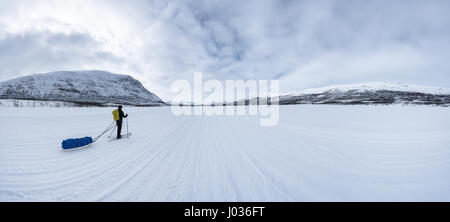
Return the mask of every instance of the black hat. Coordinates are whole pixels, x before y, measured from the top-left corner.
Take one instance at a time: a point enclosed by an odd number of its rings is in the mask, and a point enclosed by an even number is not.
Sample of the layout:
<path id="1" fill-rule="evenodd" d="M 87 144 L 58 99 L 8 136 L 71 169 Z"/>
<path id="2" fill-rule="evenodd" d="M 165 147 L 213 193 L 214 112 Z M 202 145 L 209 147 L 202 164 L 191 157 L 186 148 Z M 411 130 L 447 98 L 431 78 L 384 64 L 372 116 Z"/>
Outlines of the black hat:
<path id="1" fill-rule="evenodd" d="M 121 109 L 122 107 L 122 105 L 119 105 L 118 108 Z"/>

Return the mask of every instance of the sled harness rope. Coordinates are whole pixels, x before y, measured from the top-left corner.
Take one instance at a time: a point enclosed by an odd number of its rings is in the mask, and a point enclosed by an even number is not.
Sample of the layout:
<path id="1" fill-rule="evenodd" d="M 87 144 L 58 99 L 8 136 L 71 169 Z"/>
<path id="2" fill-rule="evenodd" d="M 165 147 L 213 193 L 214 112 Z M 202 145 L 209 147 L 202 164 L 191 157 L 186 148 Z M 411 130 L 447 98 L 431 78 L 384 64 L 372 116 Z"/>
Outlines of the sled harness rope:
<path id="1" fill-rule="evenodd" d="M 93 138 L 93 143 L 97 141 L 102 135 L 103 137 L 103 135 L 111 130 L 111 132 L 108 136 L 108 138 L 111 138 L 111 136 L 114 132 L 114 128 L 115 130 L 117 126 L 115 125 L 116 121 L 113 121 L 101 134 L 94 139 Z M 128 120 L 126 117 L 125 120 L 127 124 L 127 134 L 129 133 L 128 130 Z"/>
<path id="2" fill-rule="evenodd" d="M 112 132 L 108 135 L 108 138 L 112 138 L 111 137 L 117 127 L 117 126 L 116 124 L 113 128 L 114 129 L 110 131 Z"/>
<path id="3" fill-rule="evenodd" d="M 116 127 L 114 124 L 115 124 L 115 121 L 113 121 L 102 133 L 93 140 L 93 143 L 97 141 L 99 138 L 112 129 Z"/>

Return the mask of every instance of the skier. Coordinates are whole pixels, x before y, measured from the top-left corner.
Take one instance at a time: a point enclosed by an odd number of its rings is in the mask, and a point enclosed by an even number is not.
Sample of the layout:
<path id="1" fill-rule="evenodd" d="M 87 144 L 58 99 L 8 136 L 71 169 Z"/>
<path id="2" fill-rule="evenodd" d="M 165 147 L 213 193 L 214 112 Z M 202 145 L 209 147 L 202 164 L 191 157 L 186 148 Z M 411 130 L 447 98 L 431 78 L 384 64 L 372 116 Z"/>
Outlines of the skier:
<path id="1" fill-rule="evenodd" d="M 122 107 L 120 104 L 117 109 L 113 111 L 114 120 L 116 120 L 117 130 L 117 139 L 120 139 L 121 137 L 122 122 L 123 118 L 127 118 L 128 114 L 124 115 L 124 112 L 122 111 Z"/>

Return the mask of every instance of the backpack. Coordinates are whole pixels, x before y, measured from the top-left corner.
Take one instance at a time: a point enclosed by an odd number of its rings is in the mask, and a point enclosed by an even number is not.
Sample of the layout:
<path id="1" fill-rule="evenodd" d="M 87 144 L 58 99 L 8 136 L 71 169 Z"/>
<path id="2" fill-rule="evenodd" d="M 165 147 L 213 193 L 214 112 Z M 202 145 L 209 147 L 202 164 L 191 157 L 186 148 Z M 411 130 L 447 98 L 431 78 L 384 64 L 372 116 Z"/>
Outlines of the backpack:
<path id="1" fill-rule="evenodd" d="M 119 120 L 119 110 L 117 109 L 112 112 L 113 116 L 113 118 L 115 121 Z"/>

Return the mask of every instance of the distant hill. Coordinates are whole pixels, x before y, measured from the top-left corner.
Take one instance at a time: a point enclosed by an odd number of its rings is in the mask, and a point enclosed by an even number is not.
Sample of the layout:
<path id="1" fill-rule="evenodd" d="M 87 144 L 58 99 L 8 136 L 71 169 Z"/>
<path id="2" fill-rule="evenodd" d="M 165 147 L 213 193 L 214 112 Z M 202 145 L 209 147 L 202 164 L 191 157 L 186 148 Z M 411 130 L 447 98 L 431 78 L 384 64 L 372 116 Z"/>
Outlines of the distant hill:
<path id="1" fill-rule="evenodd" d="M 377 104 L 404 104 L 427 105 L 450 106 L 450 89 L 446 88 L 438 87 L 422 86 L 410 84 L 374 82 L 366 83 L 348 85 L 338 85 L 304 90 L 296 92 L 280 95 L 279 100 L 279 104 L 283 105 L 300 104 L 341 104 L 345 105 L 360 104 L 366 105 Z M 249 100 L 245 100 L 245 104 L 257 104 L 259 98 L 254 98 Z"/>

